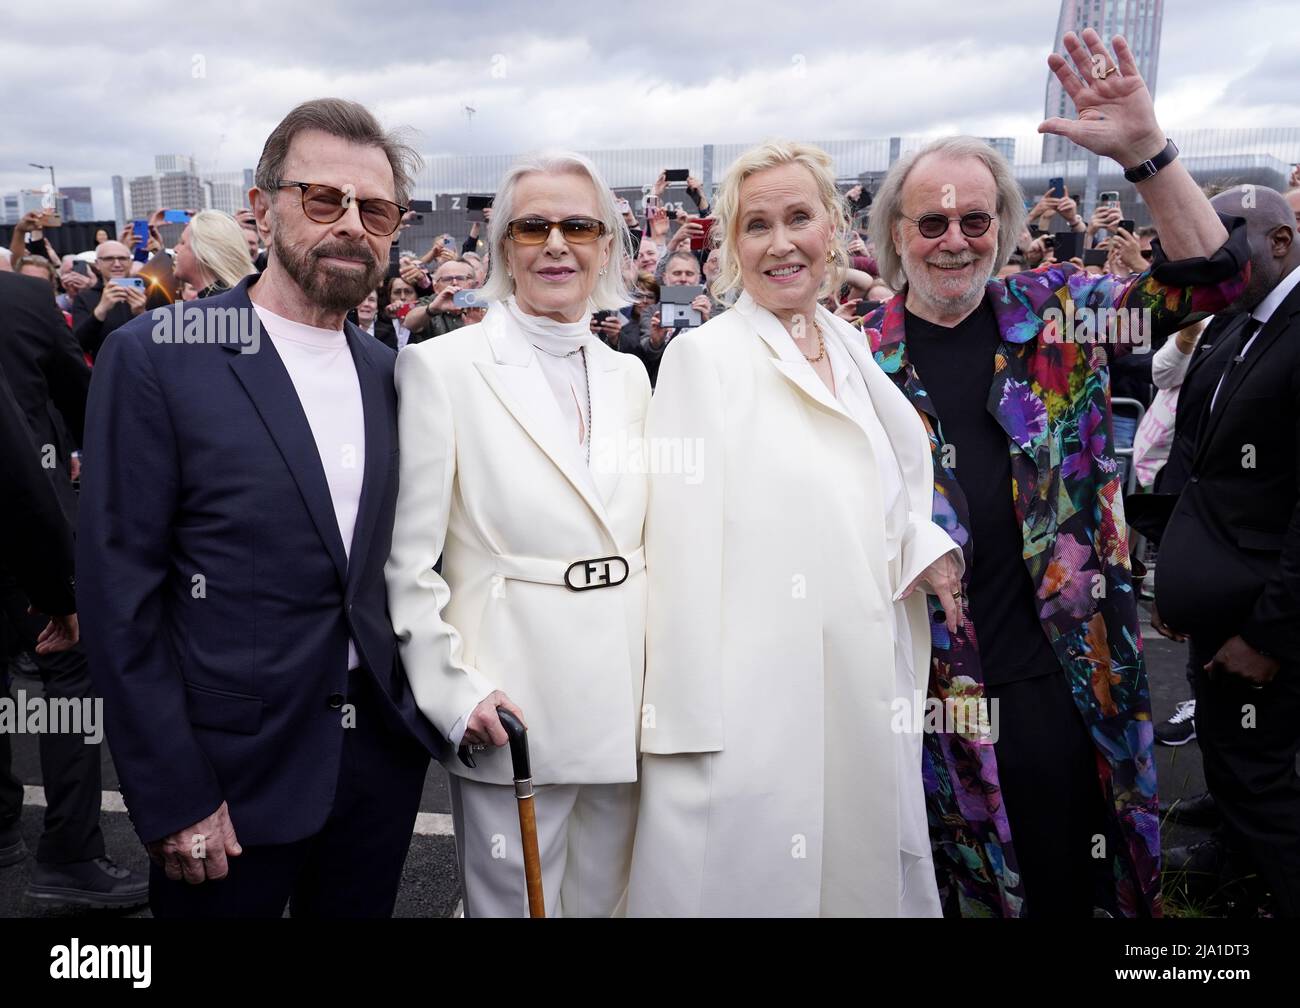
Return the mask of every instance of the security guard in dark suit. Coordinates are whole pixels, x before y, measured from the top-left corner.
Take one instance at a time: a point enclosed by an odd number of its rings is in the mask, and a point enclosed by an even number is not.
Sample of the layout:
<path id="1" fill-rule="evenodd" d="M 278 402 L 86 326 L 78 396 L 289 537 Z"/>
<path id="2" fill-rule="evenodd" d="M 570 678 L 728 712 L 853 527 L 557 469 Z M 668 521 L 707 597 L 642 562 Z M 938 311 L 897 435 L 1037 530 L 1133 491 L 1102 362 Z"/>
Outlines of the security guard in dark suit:
<path id="1" fill-rule="evenodd" d="M 1156 589 L 1159 617 L 1169 629 L 1189 634 L 1196 670 L 1197 730 L 1209 788 L 1225 821 L 1227 845 L 1252 863 L 1270 891 L 1278 914 L 1300 917 L 1300 780 L 1295 769 L 1300 747 L 1300 434 L 1300 246 L 1291 209 L 1277 192 L 1263 187 L 1239 185 L 1212 200 L 1217 210 L 1246 218 L 1251 249 L 1251 277 L 1245 292 L 1231 308 L 1242 314 L 1190 368 L 1183 386 L 1209 390 L 1179 406 L 1200 409 L 1185 421 L 1196 424 L 1196 440 L 1188 477 L 1161 542 Z M 1167 868 L 1212 871 L 1223 850 L 1206 847 L 1170 852 Z"/>

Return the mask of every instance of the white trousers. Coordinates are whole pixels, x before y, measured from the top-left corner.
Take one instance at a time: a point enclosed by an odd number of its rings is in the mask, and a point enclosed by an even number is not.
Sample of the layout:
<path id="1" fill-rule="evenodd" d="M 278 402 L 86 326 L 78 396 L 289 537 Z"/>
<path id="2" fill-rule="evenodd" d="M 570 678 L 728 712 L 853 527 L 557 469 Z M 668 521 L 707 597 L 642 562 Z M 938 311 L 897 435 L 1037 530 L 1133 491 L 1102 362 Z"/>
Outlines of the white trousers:
<path id="1" fill-rule="evenodd" d="M 638 805 L 638 785 L 634 782 L 614 784 L 556 784 L 536 787 L 534 802 L 547 917 L 605 917 L 623 915 Z M 462 873 L 465 917 L 528 917 L 527 899 L 517 801 L 512 786 L 475 782 L 450 774 L 450 791 L 458 857 Z"/>

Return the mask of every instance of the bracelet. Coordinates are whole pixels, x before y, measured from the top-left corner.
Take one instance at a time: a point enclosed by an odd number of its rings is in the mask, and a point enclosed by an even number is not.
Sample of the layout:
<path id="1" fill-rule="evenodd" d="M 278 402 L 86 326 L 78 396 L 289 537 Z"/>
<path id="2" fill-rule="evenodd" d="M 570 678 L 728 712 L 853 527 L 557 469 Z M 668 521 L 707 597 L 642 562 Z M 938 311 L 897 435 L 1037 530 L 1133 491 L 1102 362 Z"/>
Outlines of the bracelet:
<path id="1" fill-rule="evenodd" d="M 1135 184 L 1148 180 L 1169 164 L 1175 160 L 1179 152 L 1177 147 L 1172 140 L 1167 139 L 1165 147 L 1158 154 L 1132 168 L 1124 169 L 1124 176 L 1127 181 Z"/>

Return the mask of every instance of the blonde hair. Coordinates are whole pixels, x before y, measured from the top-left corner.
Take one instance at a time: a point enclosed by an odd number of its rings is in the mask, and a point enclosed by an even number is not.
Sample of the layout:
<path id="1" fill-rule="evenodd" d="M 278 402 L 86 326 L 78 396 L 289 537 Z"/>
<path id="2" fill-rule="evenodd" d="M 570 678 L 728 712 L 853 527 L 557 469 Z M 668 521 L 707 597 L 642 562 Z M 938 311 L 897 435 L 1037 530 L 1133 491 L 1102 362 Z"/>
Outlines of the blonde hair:
<path id="1" fill-rule="evenodd" d="M 189 246 L 201 268 L 213 279 L 231 289 L 254 271 L 243 229 L 231 216 L 216 210 L 202 210 L 189 221 Z"/>
<path id="2" fill-rule="evenodd" d="M 741 154 L 728 169 L 722 180 L 714 206 L 714 213 L 718 221 L 710 236 L 720 235 L 718 273 L 710 287 L 714 297 L 720 300 L 741 288 L 742 282 L 737 246 L 739 220 L 743 211 L 740 201 L 740 190 L 745 180 L 758 172 L 789 164 L 802 164 L 811 174 L 823 207 L 831 223 L 830 249 L 837 263 L 847 262 L 847 233 L 851 229 L 847 204 L 835 185 L 834 162 L 829 154 L 814 145 L 794 141 L 770 140 Z M 822 293 L 835 285 L 837 270 L 827 269 Z"/>
<path id="3" fill-rule="evenodd" d="M 610 241 L 610 259 L 602 276 L 598 276 L 589 301 L 595 310 L 618 310 L 630 303 L 631 297 L 616 257 L 623 252 L 625 223 L 615 203 L 612 192 L 590 160 L 577 152 L 559 151 L 526 156 L 517 161 L 507 172 L 494 196 L 488 236 L 490 271 L 480 293 L 489 301 L 504 301 L 514 293 L 514 281 L 507 274 L 506 229 L 514 215 L 514 195 L 520 180 L 530 174 L 574 174 L 586 177 L 593 187 L 597 208 L 596 217 L 605 225 L 606 233 L 599 241 Z"/>

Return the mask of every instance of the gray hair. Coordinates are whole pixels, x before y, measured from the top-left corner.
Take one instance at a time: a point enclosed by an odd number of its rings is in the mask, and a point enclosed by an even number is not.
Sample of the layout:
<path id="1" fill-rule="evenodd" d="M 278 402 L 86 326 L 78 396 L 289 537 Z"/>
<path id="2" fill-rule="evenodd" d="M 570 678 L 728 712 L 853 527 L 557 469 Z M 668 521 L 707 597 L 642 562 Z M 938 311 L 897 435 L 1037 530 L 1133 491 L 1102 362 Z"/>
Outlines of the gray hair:
<path id="1" fill-rule="evenodd" d="M 670 263 L 676 259 L 688 259 L 693 262 L 702 278 L 702 266 L 695 253 L 687 249 L 677 249 L 661 258 L 657 264 L 654 275 L 657 283 L 664 284 L 667 270 Z"/>
<path id="2" fill-rule="evenodd" d="M 384 131 L 371 112 L 358 103 L 338 98 L 321 98 L 303 102 L 290 111 L 267 138 L 256 170 L 255 185 L 271 199 L 275 196 L 292 141 L 299 132 L 315 130 L 361 145 L 379 147 L 387 157 L 393 174 L 396 203 L 407 205 L 410 200 L 414 175 L 424 164 L 418 153 L 395 133 Z"/>
<path id="3" fill-rule="evenodd" d="M 631 299 L 617 259 L 624 247 L 622 233 L 625 225 L 611 191 L 592 162 L 581 154 L 568 151 L 549 151 L 520 158 L 508 170 L 493 199 L 493 210 L 488 232 L 490 271 L 481 292 L 487 300 L 504 301 L 514 293 L 514 281 L 506 274 L 507 264 L 505 251 L 506 229 L 514 215 L 514 196 L 519 180 L 530 174 L 574 174 L 585 176 L 593 187 L 597 208 L 596 217 L 605 225 L 606 233 L 600 240 L 610 242 L 610 260 L 603 276 L 598 276 L 589 301 L 595 310 L 617 310 L 630 303 Z"/>
<path id="4" fill-rule="evenodd" d="M 901 158 L 890 169 L 873 200 L 868 230 L 869 237 L 875 243 L 879 276 L 893 289 L 902 291 L 907 283 L 901 256 L 895 248 L 894 231 L 903 216 L 902 196 L 905 183 L 914 166 L 926 156 L 935 155 L 957 159 L 974 158 L 980 160 L 992 174 L 997 192 L 996 212 L 998 229 L 997 249 L 992 269 L 994 275 L 1005 265 L 1016 246 L 1026 215 L 1022 190 L 1008 161 L 984 140 L 971 136 L 952 136 L 937 139 Z"/>

